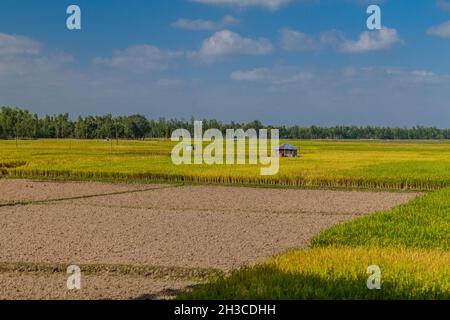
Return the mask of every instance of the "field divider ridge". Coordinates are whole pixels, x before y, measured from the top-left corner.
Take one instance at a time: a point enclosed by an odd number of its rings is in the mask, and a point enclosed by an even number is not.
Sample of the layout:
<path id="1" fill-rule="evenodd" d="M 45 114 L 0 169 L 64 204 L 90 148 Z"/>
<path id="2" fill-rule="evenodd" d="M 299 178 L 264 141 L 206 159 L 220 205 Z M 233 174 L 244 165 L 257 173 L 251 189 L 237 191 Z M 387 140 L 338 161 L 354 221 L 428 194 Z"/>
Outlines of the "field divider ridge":
<path id="1" fill-rule="evenodd" d="M 126 194 L 135 193 L 145 192 L 159 190 L 171 188 L 176 188 L 184 186 L 184 184 L 171 184 L 173 185 L 168 185 L 160 187 L 156 187 L 143 189 L 133 190 L 119 191 L 107 193 L 99 194 L 86 195 L 71 197 L 60 198 L 56 199 L 36 200 L 23 200 L 4 203 L 0 203 L 0 207 L 8 207 L 24 205 L 33 205 L 46 204 L 50 203 L 57 202 L 72 200 L 77 200 L 86 199 L 105 196 L 110 196 Z"/>
<path id="2" fill-rule="evenodd" d="M 189 211 L 204 212 L 208 213 L 213 211 L 217 213 L 232 213 L 238 211 L 237 209 L 217 208 L 212 209 L 208 208 L 189 208 L 185 207 L 181 208 L 175 208 L 160 206 L 143 206 L 121 205 L 91 204 L 87 204 L 91 207 L 102 208 L 109 208 L 113 209 L 116 208 L 121 209 L 162 210 L 172 212 L 179 212 L 180 210 Z M 251 214 L 265 214 L 269 213 L 275 215 L 290 215 L 309 216 L 313 217 L 320 216 L 360 216 L 362 217 L 367 215 L 367 213 L 347 212 L 337 212 L 317 211 L 305 210 L 301 209 L 297 210 L 259 210 L 245 209 L 244 212 Z M 78 205 L 75 202 L 74 205 Z"/>
<path id="3" fill-rule="evenodd" d="M 211 278 L 225 275 L 225 271 L 214 268 L 188 267 L 166 266 L 136 265 L 114 264 L 77 264 L 83 275 L 100 275 L 123 276 L 129 276 L 142 277 L 154 279 L 175 280 L 187 280 L 204 281 Z M 18 262 L 0 262 L 0 273 L 23 273 L 49 275 L 60 274 L 66 274 L 69 264 L 55 263 L 40 263 Z"/>

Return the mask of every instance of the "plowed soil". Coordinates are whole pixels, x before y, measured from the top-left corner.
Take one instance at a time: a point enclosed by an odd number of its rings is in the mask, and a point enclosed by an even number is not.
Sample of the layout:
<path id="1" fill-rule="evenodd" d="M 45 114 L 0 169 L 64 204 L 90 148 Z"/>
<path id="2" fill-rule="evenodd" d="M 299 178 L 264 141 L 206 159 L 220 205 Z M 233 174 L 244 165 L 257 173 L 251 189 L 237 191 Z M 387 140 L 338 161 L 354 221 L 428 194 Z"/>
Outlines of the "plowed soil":
<path id="1" fill-rule="evenodd" d="M 83 264 L 178 267 L 191 268 L 212 268 L 227 271 L 260 261 L 290 248 L 307 246 L 312 237 L 324 229 L 339 223 L 410 201 L 419 194 L 407 193 L 323 191 L 200 186 L 119 185 L 95 183 L 65 183 L 0 180 L 0 262 L 60 264 Z M 192 284 L 192 279 L 158 279 L 143 276 L 92 274 L 87 275 L 87 286 L 77 293 L 67 292 L 65 285 L 66 274 L 57 274 L 4 271 L 0 271 L 0 299 L 101 299 L 168 298 L 173 293 Z M 27 204 L 10 205 L 23 200 L 31 201 Z"/>

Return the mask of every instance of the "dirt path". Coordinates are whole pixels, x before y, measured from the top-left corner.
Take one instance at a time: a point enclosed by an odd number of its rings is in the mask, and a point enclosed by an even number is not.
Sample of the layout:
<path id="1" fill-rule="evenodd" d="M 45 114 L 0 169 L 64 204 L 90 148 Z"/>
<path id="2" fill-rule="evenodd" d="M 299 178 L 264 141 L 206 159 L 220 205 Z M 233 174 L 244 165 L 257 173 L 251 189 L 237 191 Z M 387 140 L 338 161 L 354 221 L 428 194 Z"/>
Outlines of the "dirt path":
<path id="1" fill-rule="evenodd" d="M 22 199 L 66 199 L 68 195 L 95 195 L 101 193 L 125 192 L 126 193 L 47 203 L 0 207 L 0 262 L 16 262 L 56 264 L 118 264 L 134 266 L 155 266 L 197 268 L 217 268 L 225 271 L 260 261 L 290 248 L 307 246 L 311 238 L 322 230 L 338 223 L 404 203 L 418 196 L 412 193 L 358 192 L 291 190 L 225 187 L 194 186 L 163 188 L 147 191 L 140 185 L 123 185 L 72 183 L 42 183 L 36 182 L 0 180 L 0 190 L 10 190 L 0 196 L 3 201 Z M 94 298 L 128 298 L 141 296 L 148 292 L 148 297 L 157 297 L 160 292 L 180 289 L 192 283 L 185 280 L 149 279 L 145 277 L 115 277 L 112 286 L 97 285 L 103 275 L 90 274 L 91 283 L 85 297 Z M 51 291 L 59 298 L 77 298 L 58 294 L 58 290 L 26 289 L 29 277 L 37 277 L 25 272 L 21 278 L 6 271 L 0 274 L 0 298 L 8 298 L 11 290 L 16 298 L 31 297 L 53 297 Z M 36 286 L 47 278 L 50 287 L 57 284 L 55 274 L 39 274 Z M 124 290 L 115 290 L 116 284 Z"/>

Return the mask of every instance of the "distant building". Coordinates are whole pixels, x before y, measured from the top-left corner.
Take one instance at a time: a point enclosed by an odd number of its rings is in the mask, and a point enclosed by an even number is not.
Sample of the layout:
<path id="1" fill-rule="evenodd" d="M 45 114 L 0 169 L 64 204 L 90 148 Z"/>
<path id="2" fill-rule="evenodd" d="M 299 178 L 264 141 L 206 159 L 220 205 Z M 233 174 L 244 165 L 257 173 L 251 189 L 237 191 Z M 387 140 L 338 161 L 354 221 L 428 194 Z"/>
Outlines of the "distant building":
<path id="1" fill-rule="evenodd" d="M 278 153 L 280 157 L 297 157 L 298 155 L 298 149 L 294 146 L 288 143 L 284 143 L 286 144 L 281 145 L 278 150 Z"/>

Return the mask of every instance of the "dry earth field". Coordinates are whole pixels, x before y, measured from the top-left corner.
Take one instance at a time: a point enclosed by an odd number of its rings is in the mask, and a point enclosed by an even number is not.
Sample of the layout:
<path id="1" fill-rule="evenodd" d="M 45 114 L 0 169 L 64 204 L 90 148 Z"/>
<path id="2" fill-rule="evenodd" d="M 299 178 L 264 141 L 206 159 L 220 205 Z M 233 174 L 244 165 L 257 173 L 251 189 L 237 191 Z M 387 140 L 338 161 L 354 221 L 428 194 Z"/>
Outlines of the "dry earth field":
<path id="1" fill-rule="evenodd" d="M 390 208 L 409 201 L 416 197 L 416 193 L 359 192 L 204 186 L 118 184 L 11 180 L 2 179 L 0 185 L 0 299 L 159 299 L 170 298 L 213 275 L 265 260 L 271 256 L 291 248 L 307 247 L 312 237 L 324 229 L 345 221 Z M 74 264 L 80 266 L 82 271 L 82 290 L 69 292 L 66 287 L 66 267 Z"/>

